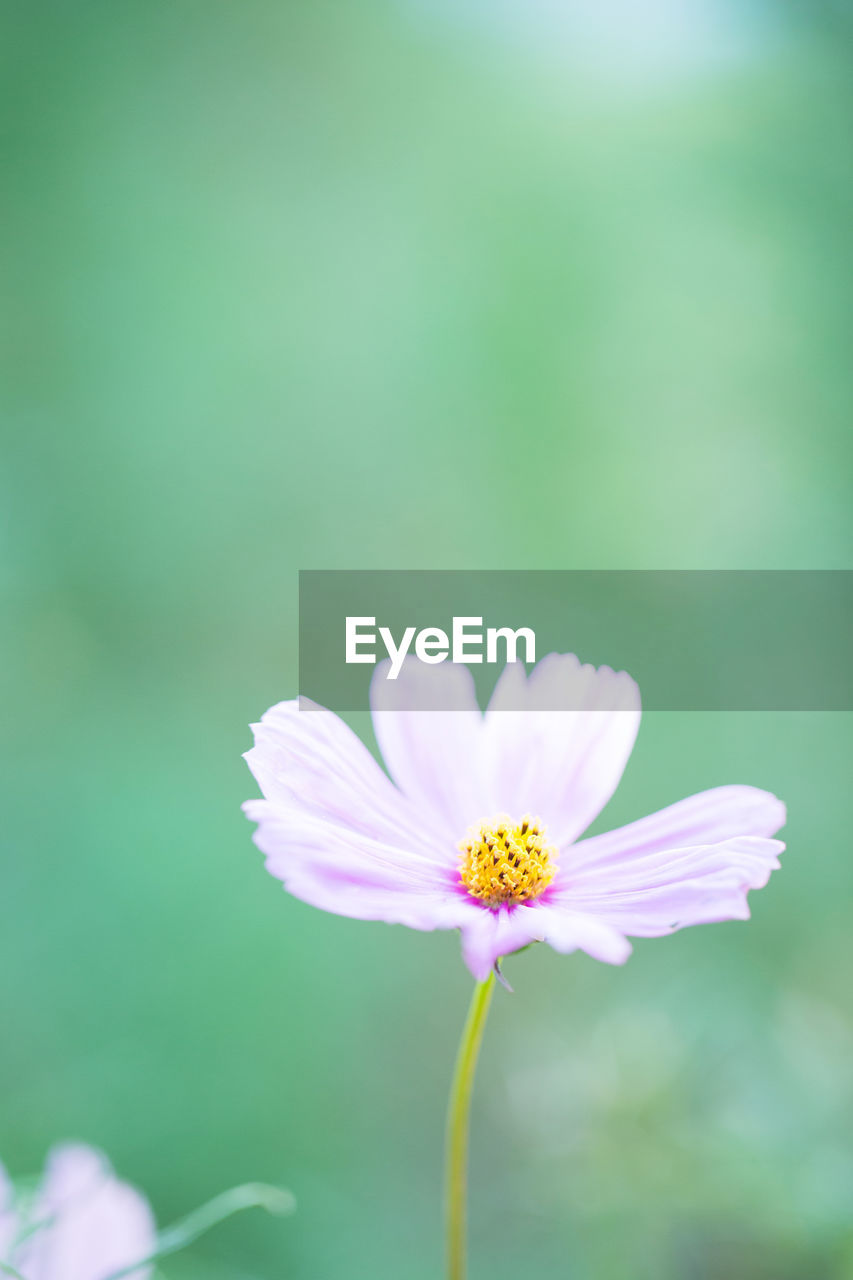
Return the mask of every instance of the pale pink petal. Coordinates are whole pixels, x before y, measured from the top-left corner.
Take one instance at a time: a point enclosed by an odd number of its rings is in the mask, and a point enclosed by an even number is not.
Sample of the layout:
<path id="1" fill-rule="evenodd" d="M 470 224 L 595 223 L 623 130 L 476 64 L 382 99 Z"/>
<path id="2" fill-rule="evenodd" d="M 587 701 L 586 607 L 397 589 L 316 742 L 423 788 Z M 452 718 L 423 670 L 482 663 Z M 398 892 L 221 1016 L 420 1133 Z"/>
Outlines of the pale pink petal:
<path id="1" fill-rule="evenodd" d="M 518 905 L 495 910 L 480 907 L 470 899 L 471 904 L 462 927 L 462 947 L 464 960 L 476 981 L 483 981 L 492 970 L 497 960 L 514 952 L 534 941 L 543 940 L 543 919 L 534 906 Z"/>
<path id="2" fill-rule="evenodd" d="M 597 960 L 613 964 L 623 964 L 631 952 L 631 945 L 619 929 L 603 920 L 579 911 L 575 911 L 547 899 L 539 902 L 496 909 L 484 909 L 475 904 L 462 925 L 463 958 L 476 980 L 483 981 L 498 961 L 532 942 L 546 942 L 556 950 L 565 953 L 581 949 Z"/>
<path id="3" fill-rule="evenodd" d="M 266 856 L 267 869 L 295 896 L 321 909 L 355 918 L 400 923 L 419 929 L 456 928 L 466 903 L 459 891 L 458 852 L 433 812 L 419 808 L 397 790 L 355 734 L 338 717 L 323 709 L 307 710 L 290 702 L 272 708 L 254 728 L 256 744 L 246 758 L 266 797 L 245 803 L 246 816 L 259 823 L 253 839 Z"/>
<path id="4" fill-rule="evenodd" d="M 54 1149 L 49 1155 L 45 1178 L 35 1208 L 35 1221 L 48 1220 L 50 1224 L 32 1236 L 14 1264 L 28 1280 L 106 1280 L 114 1272 L 149 1257 L 157 1247 L 155 1225 L 147 1201 L 135 1189 L 117 1179 L 105 1158 L 88 1147 L 73 1145 Z M 139 1267 L 127 1280 L 148 1280 L 151 1267 Z"/>
<path id="5" fill-rule="evenodd" d="M 577 838 L 607 803 L 619 782 L 632 749 L 641 719 L 638 687 L 626 673 L 581 664 L 574 655 L 549 654 L 526 677 L 521 663 L 508 665 L 497 684 L 486 715 L 487 752 L 494 794 L 500 797 L 499 809 L 516 818 L 530 812 L 545 824 L 550 840 L 561 846 Z"/>
<path id="6" fill-rule="evenodd" d="M 660 936 L 689 925 L 749 917 L 747 892 L 765 885 L 772 871 L 779 867 L 778 856 L 785 846 L 781 841 L 755 836 L 739 836 L 711 845 L 697 845 L 645 854 L 618 865 L 589 868 L 574 877 L 565 871 L 552 900 L 563 909 L 587 914 L 631 936 Z"/>
<path id="7" fill-rule="evenodd" d="M 18 1221 L 14 1206 L 14 1189 L 1 1162 L 0 1165 L 0 1261 L 7 1261 L 10 1249 L 17 1233 Z"/>
<path id="8" fill-rule="evenodd" d="M 434 813 L 451 848 L 462 838 L 468 826 L 493 812 L 497 798 L 484 773 L 484 720 L 477 703 L 473 680 L 469 668 L 452 664 L 428 665 L 407 657 L 396 680 L 388 679 L 389 662 L 377 665 L 370 692 L 374 730 L 386 766 L 400 790 L 424 812 Z"/>
<path id="9" fill-rule="evenodd" d="M 420 929 L 455 927 L 459 922 L 461 897 L 457 889 L 458 877 L 449 849 L 444 865 L 413 851 L 372 838 L 365 833 L 300 811 L 296 806 L 268 800 L 252 800 L 242 806 L 249 817 L 259 824 L 252 838 L 266 856 L 266 867 L 293 895 L 321 909 L 349 917 L 403 924 Z"/>
<path id="10" fill-rule="evenodd" d="M 449 840 L 458 841 L 469 825 L 505 812 L 516 818 L 531 812 L 543 820 L 552 839 L 561 844 L 576 838 L 599 812 L 616 788 L 636 738 L 640 715 L 638 688 L 627 674 L 581 664 L 575 656 L 553 654 L 542 660 L 527 677 L 522 663 L 509 664 L 497 684 L 485 718 L 479 712 L 470 670 L 448 663 L 432 667 L 407 658 L 396 681 L 387 680 L 388 663 L 377 668 L 371 687 L 374 729 L 389 772 L 406 795 L 439 815 Z M 427 710 L 432 705 L 455 710 Z"/>
<path id="11" fill-rule="evenodd" d="M 542 919 L 543 940 L 558 951 L 566 954 L 580 949 L 597 960 L 612 964 L 623 964 L 631 953 L 631 945 L 619 930 L 601 919 L 579 912 L 573 911 L 556 903 L 543 903 L 537 910 Z"/>
<path id="12" fill-rule="evenodd" d="M 575 877 L 582 868 L 615 867 L 624 863 L 634 865 L 637 857 L 642 854 L 691 846 L 715 844 L 734 836 L 772 836 L 785 824 L 786 813 L 784 804 L 771 793 L 746 785 L 731 785 L 714 788 L 694 795 L 630 824 L 584 840 L 566 852 L 561 869 Z"/>
<path id="13" fill-rule="evenodd" d="M 398 791 L 359 738 L 337 715 L 303 699 L 280 703 L 268 710 L 259 724 L 252 725 L 256 744 L 244 756 L 266 799 L 281 804 L 390 844 L 418 850 L 423 856 L 447 863 L 447 852 L 425 818 Z"/>

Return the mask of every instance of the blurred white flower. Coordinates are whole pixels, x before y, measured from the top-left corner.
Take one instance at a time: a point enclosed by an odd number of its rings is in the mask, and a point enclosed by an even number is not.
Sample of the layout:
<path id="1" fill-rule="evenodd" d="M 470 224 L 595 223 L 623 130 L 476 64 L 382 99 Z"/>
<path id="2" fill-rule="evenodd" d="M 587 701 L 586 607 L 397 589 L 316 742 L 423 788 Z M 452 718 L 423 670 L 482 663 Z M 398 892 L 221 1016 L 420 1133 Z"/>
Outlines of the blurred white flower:
<path id="1" fill-rule="evenodd" d="M 104 1280 L 151 1256 L 157 1247 L 154 1217 L 144 1196 L 128 1184 L 119 1180 L 103 1154 L 89 1147 L 75 1144 L 56 1147 L 50 1152 L 40 1185 L 31 1197 L 16 1196 L 6 1172 L 0 1164 L 0 1261 L 25 1280 Z M 152 1268 L 142 1265 L 127 1273 L 127 1280 L 147 1280 Z"/>

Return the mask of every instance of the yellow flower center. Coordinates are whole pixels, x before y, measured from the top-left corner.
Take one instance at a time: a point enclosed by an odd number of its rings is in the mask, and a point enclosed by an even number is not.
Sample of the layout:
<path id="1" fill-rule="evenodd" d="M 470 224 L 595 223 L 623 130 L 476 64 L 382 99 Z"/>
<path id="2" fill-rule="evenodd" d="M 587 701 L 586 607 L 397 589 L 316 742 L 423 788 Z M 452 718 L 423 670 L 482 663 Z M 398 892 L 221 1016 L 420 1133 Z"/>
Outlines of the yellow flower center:
<path id="1" fill-rule="evenodd" d="M 460 844 L 460 878 L 469 893 L 491 907 L 527 901 L 538 897 L 552 881 L 557 868 L 557 849 L 547 844 L 545 828 L 538 820 L 527 815 L 516 825 L 507 817 L 502 815 L 491 821 L 485 821 L 469 829 L 466 837 Z"/>

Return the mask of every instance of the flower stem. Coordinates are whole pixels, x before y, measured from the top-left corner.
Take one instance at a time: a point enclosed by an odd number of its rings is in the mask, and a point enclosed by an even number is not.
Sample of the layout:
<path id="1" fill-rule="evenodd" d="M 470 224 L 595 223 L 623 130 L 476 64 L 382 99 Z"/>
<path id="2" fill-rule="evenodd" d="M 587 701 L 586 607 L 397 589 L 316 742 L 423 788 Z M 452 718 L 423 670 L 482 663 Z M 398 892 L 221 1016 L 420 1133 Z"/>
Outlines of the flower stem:
<path id="1" fill-rule="evenodd" d="M 106 1280 L 121 1280 L 125 1277 L 137 1276 L 142 1268 L 184 1248 L 209 1230 L 234 1214 L 250 1208 L 261 1208 L 274 1215 L 284 1216 L 295 1210 L 295 1199 L 289 1191 L 262 1183 L 250 1183 L 231 1188 L 192 1212 L 171 1227 L 160 1232 L 153 1252 L 143 1259 L 110 1273 Z"/>
<path id="2" fill-rule="evenodd" d="M 493 973 L 475 987 L 459 1047 L 451 1089 L 448 1112 L 446 1138 L 445 1193 L 447 1268 L 447 1280 L 464 1280 L 466 1273 L 466 1214 L 469 1123 L 471 1095 L 478 1056 L 495 981 Z"/>

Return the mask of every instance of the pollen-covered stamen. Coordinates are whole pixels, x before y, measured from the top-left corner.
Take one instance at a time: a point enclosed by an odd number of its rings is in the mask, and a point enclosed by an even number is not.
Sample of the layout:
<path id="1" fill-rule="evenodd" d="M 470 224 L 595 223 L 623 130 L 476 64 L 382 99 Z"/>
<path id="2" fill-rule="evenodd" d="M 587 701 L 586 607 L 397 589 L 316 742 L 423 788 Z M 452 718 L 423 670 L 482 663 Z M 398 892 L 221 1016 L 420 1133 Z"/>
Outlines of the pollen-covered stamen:
<path id="1" fill-rule="evenodd" d="M 526 814 L 517 825 L 502 814 L 493 820 L 483 822 L 469 829 L 466 837 L 460 844 L 460 878 L 467 891 L 490 907 L 532 900 L 539 896 L 553 880 L 557 867 L 557 849 L 546 842 L 545 828 L 538 820 Z"/>

